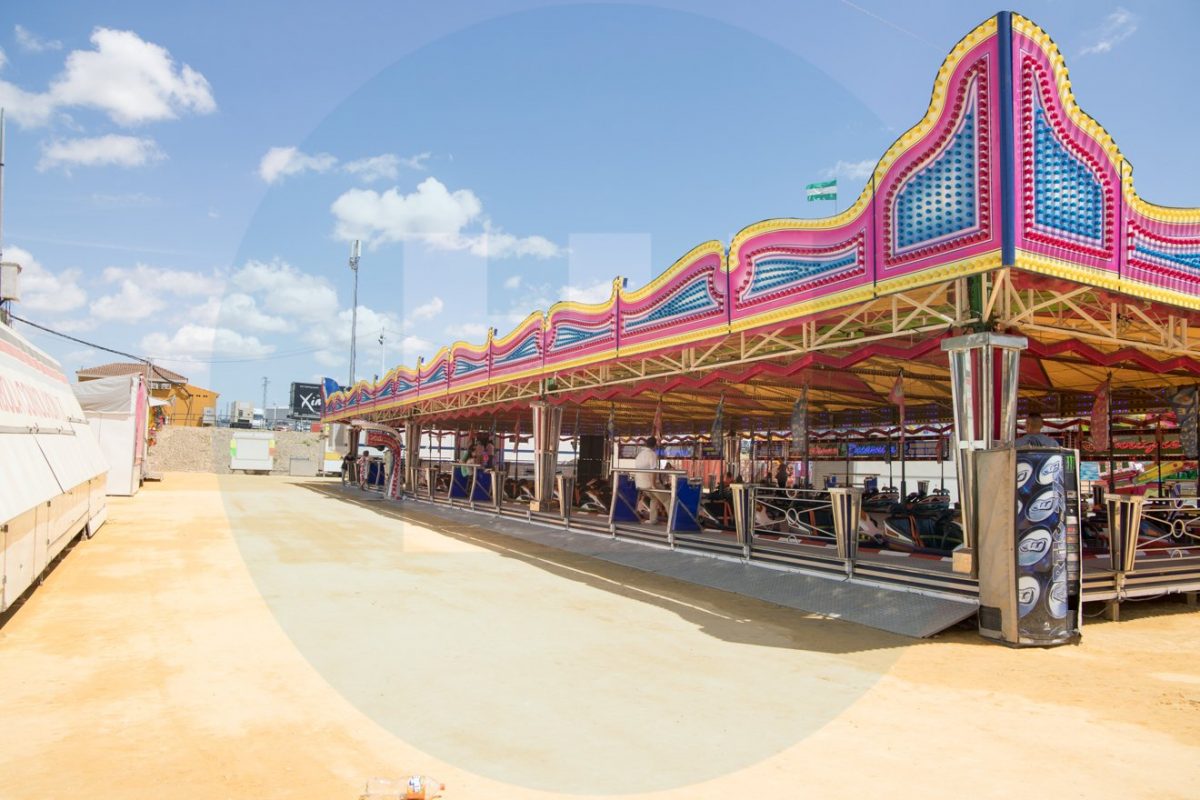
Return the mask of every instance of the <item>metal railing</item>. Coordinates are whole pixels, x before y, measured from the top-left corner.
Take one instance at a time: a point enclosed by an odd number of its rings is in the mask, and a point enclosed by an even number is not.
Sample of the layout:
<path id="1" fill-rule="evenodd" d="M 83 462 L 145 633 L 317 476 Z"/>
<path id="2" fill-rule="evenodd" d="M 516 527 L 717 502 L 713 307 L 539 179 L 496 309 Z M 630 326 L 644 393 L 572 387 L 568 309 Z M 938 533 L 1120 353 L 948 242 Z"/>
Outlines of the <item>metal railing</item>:
<path id="1" fill-rule="evenodd" d="M 828 491 L 751 485 L 747 487 L 750 493 L 752 532 L 754 536 L 778 537 L 790 543 L 800 543 L 804 540 L 814 540 L 822 544 L 835 542 L 832 502 Z"/>
<path id="2" fill-rule="evenodd" d="M 1200 547 L 1200 497 L 1154 498 L 1147 497 L 1142 504 L 1141 517 L 1144 524 L 1140 528 L 1137 546 L 1137 551 L 1161 550 L 1174 551 L 1182 556 L 1184 549 Z"/>

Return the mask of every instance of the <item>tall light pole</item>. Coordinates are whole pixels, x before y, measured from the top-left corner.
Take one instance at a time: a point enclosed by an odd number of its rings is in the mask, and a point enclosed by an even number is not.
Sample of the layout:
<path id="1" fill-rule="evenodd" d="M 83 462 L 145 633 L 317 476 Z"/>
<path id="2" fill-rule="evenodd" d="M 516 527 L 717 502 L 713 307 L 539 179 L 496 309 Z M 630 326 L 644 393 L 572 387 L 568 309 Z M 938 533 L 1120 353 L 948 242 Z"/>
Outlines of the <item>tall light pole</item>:
<path id="1" fill-rule="evenodd" d="M 360 240 L 355 240 L 352 244 L 349 265 L 354 274 L 354 280 L 352 314 L 352 328 L 350 348 L 350 370 L 348 386 L 353 387 L 355 383 L 356 341 L 357 307 L 358 271 L 361 249 Z"/>

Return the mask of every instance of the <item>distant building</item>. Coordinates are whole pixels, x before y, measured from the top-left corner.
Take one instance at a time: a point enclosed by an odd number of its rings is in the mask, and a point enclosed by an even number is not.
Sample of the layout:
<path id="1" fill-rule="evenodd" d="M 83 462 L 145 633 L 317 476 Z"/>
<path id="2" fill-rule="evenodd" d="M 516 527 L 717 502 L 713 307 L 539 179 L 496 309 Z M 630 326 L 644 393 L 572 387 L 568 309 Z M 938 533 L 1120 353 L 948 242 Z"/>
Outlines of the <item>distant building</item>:
<path id="1" fill-rule="evenodd" d="M 149 392 L 152 397 L 166 401 L 167 405 L 163 408 L 169 423 L 178 426 L 201 426 L 215 419 L 218 393 L 189 384 L 186 377 L 166 368 L 133 362 L 117 362 L 76 371 L 77 380 L 84 381 L 99 378 L 133 374 L 146 374 Z"/>

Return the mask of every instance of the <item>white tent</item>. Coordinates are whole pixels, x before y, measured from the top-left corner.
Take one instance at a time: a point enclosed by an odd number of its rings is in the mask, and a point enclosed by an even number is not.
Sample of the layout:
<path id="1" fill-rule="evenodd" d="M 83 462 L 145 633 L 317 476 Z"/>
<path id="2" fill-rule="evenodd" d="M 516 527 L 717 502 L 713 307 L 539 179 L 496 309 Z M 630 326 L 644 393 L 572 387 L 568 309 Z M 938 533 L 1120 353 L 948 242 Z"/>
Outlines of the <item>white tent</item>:
<path id="1" fill-rule="evenodd" d="M 137 492 L 142 482 L 146 443 L 145 439 L 146 413 L 148 399 L 143 376 L 134 374 L 85 381 L 75 384 L 72 388 L 109 465 L 107 494 L 129 496 Z"/>

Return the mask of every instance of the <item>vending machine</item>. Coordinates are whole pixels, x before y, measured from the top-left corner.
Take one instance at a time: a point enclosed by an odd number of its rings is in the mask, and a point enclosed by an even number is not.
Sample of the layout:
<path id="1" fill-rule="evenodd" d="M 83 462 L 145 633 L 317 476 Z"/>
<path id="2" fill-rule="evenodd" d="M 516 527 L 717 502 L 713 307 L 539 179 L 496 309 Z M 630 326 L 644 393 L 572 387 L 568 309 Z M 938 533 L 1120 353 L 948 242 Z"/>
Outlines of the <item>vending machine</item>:
<path id="1" fill-rule="evenodd" d="M 979 516 L 978 545 L 980 617 L 980 634 L 1014 645 L 1057 645 L 1075 640 L 1079 635 L 1081 606 L 1079 473 L 1077 451 L 1057 448 L 1005 448 L 975 452 L 973 459 Z"/>

